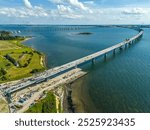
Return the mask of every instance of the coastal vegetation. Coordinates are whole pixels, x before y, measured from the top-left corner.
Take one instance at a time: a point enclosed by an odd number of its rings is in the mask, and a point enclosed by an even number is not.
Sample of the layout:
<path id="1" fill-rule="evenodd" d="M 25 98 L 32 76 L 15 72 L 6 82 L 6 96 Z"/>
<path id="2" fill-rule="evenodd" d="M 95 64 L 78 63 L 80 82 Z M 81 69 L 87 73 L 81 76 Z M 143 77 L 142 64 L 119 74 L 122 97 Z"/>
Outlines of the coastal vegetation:
<path id="1" fill-rule="evenodd" d="M 0 113 L 8 113 L 9 111 L 8 105 L 6 101 L 1 97 L 1 94 L 0 97 L 0 105 L 1 103 L 0 108 Z"/>
<path id="2" fill-rule="evenodd" d="M 43 54 L 39 53 L 38 51 L 34 50 L 31 48 L 26 46 L 21 43 L 22 42 L 27 39 L 24 37 L 16 36 L 12 36 L 10 32 L 5 31 L 1 31 L 0 34 L 0 83 L 10 81 L 19 79 L 30 76 L 34 73 L 41 71 L 42 71 L 46 68 L 45 67 L 41 61 L 43 61 L 42 58 L 44 58 Z"/>
<path id="3" fill-rule="evenodd" d="M 9 40 L 22 39 L 23 37 L 18 36 L 14 36 L 10 33 L 12 32 L 6 31 L 0 31 L 0 40 Z"/>
<path id="4" fill-rule="evenodd" d="M 26 112 L 27 113 L 56 113 L 57 112 L 56 103 L 56 99 L 55 95 L 51 92 L 49 92 L 47 93 L 45 98 L 40 100 L 35 104 L 29 108 Z M 60 111 L 60 108 L 59 109 Z"/>

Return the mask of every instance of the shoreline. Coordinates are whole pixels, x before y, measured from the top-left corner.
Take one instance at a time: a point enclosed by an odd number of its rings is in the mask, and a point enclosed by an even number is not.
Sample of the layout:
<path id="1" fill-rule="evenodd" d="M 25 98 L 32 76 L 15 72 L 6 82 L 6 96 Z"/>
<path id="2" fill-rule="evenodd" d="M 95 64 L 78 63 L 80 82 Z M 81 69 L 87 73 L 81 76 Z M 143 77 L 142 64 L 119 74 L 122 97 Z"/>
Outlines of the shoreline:
<path id="1" fill-rule="evenodd" d="M 60 90 L 61 92 L 61 96 L 60 94 L 56 96 L 57 95 L 55 95 L 57 99 L 56 100 L 57 108 L 57 113 L 62 111 L 62 112 L 73 112 L 74 114 L 75 110 L 74 105 L 72 98 L 72 91 L 71 84 L 75 82 L 75 81 L 79 79 L 87 73 L 83 72 L 81 71 L 83 70 L 80 70 L 78 76 L 76 77 L 77 76 L 73 76 L 74 78 L 69 80 L 69 82 L 67 81 L 64 86 L 65 86 L 64 89 L 61 90 L 57 89 L 55 90 L 56 92 L 53 91 L 54 95 L 55 93 L 59 93 Z M 44 70 L 40 71 L 42 72 L 47 69 L 47 60 L 46 55 L 41 52 L 37 51 L 36 49 L 26 45 L 26 44 L 23 43 L 25 42 L 32 39 L 34 37 L 24 37 L 24 39 L 19 41 L 19 44 L 23 44 L 22 45 L 31 49 L 34 51 L 40 52 L 39 53 L 40 59 L 40 63 L 42 67 L 43 65 Z M 14 82 L 18 82 L 26 78 L 32 77 L 30 76 L 26 77 L 26 76 L 22 78 L 17 80 L 13 80 L 8 82 L 9 81 L 2 83 L 4 84 L 8 84 L 8 83 L 10 84 Z M 60 109 L 61 111 L 58 110 L 59 108 L 59 103 L 61 108 Z M 65 101 L 66 103 L 66 104 L 64 103 Z M 66 111 L 63 111 L 64 109 Z"/>
<path id="2" fill-rule="evenodd" d="M 62 95 L 60 96 L 55 94 L 59 91 L 61 90 L 57 89 L 53 91 L 53 92 L 56 98 L 57 98 L 56 100 L 57 108 L 58 106 L 58 99 L 60 99 L 59 103 L 61 103 L 61 108 L 59 109 L 64 110 L 62 111 L 66 113 L 70 112 L 74 112 L 73 107 L 73 102 L 68 103 L 68 98 L 71 102 L 72 100 L 71 93 L 69 91 L 69 87 L 71 92 L 72 91 L 70 83 L 69 83 L 65 85 L 64 86 L 64 90 L 61 91 Z M 47 69 L 47 56 L 44 54 L 40 52 L 42 55 L 41 54 L 41 59 L 40 63 L 41 62 L 44 68 L 45 66 Z M 24 38 L 26 39 L 21 42 L 23 43 L 33 38 L 34 37 L 29 37 L 31 38 Z M 35 48 L 31 48 L 34 50 L 35 50 Z M 77 79 L 74 81 L 73 81 L 74 83 Z M 67 109 L 70 108 L 70 110 Z M 58 109 L 57 112 L 58 114 Z"/>
<path id="3" fill-rule="evenodd" d="M 66 98 L 64 90 L 65 90 L 64 87 L 65 85 L 73 82 L 77 79 L 78 79 L 86 74 L 87 73 L 78 68 L 76 68 L 59 76 L 49 80 L 40 84 L 38 84 L 34 86 L 30 87 L 30 89 L 27 88 L 18 92 L 13 94 L 12 97 L 12 102 L 16 103 L 15 102 L 20 99 L 20 95 L 26 95 L 30 93 L 32 90 L 32 92 L 34 91 L 31 98 L 30 98 L 23 104 L 22 105 L 21 109 L 16 109 L 17 114 L 18 113 L 21 113 L 27 110 L 30 106 L 30 105 L 35 103 L 35 101 L 38 101 L 43 94 L 43 92 L 47 91 L 51 91 L 52 92 L 59 97 L 61 104 L 60 103 L 61 108 L 61 112 L 67 112 L 63 110 L 67 108 L 67 105 L 64 104 L 64 101 L 67 101 Z"/>
<path id="4" fill-rule="evenodd" d="M 40 63 L 45 69 L 46 71 L 47 67 L 47 60 L 46 55 L 42 52 L 39 51 L 34 48 L 31 47 L 24 44 L 24 42 L 28 41 L 34 38 L 35 37 L 30 36 L 32 37 L 25 37 L 25 38 L 21 43 L 26 46 L 30 48 L 35 51 L 39 52 L 41 56 Z"/>
<path id="5" fill-rule="evenodd" d="M 42 58 L 43 66 L 45 69 L 45 71 L 48 67 L 47 66 L 47 57 L 43 52 L 42 54 Z"/>
<path id="6" fill-rule="evenodd" d="M 34 37 L 24 37 L 26 38 L 22 41 L 20 42 L 22 43 L 32 39 Z"/>
<path id="7" fill-rule="evenodd" d="M 69 112 L 74 113 L 75 111 L 75 106 L 72 99 L 72 90 L 73 90 L 71 86 L 72 82 L 73 84 L 74 82 L 82 77 L 87 74 L 88 73 L 86 73 L 81 70 L 80 69 L 80 73 L 77 77 L 75 76 L 74 75 L 74 79 L 69 80 L 69 82 L 65 83 L 65 87 L 64 90 L 61 91 L 63 91 L 61 96 L 59 96 L 60 101 L 61 105 L 60 103 L 61 109 L 60 107 L 61 112 L 63 110 L 66 110 L 62 112 L 67 112 L 67 113 Z M 21 44 L 32 49 L 34 51 L 35 51 L 39 52 L 40 56 L 39 54 L 40 58 L 40 63 L 43 67 L 45 69 L 40 72 L 42 72 L 46 69 L 47 69 L 46 63 L 47 65 L 47 60 L 46 55 L 29 46 L 28 46 L 23 43 L 25 42 L 33 38 L 34 37 L 28 37 L 24 39 L 25 40 L 20 41 L 20 45 Z M 5 82 L 4 85 L 5 83 L 8 84 L 6 83 L 16 82 L 21 80 L 25 78 L 29 78 L 30 76 L 26 77 L 24 77 L 20 79 L 16 80 L 8 81 L 10 82 Z M 58 100 L 56 102 L 57 106 L 57 110 L 58 108 Z M 54 94 L 56 93 L 54 92 L 53 92 Z M 66 104 L 64 103 L 65 101 L 66 103 Z M 56 111 L 58 112 L 58 110 Z M 57 92 L 57 89 L 56 90 Z"/>
<path id="8" fill-rule="evenodd" d="M 95 111 L 93 112 L 98 112 L 98 110 L 92 100 L 89 94 L 88 88 L 85 86 L 87 86 L 86 83 L 86 74 L 85 76 L 78 79 L 74 82 L 71 85 L 72 93 L 71 95 L 72 101 L 74 108 L 75 113 L 87 113 L 92 112 Z M 92 111 L 91 110 L 92 108 Z"/>
<path id="9" fill-rule="evenodd" d="M 77 103 L 76 105 L 73 99 L 73 96 L 72 95 L 74 91 L 72 84 L 73 84 L 77 81 L 81 79 L 82 77 L 87 75 L 88 74 L 86 71 L 86 73 L 82 75 L 78 78 L 77 78 L 69 83 L 66 84 L 64 88 L 64 93 L 63 106 L 65 110 L 64 113 L 76 113 L 77 112 L 77 108 L 76 110 L 77 107 Z"/>
<path id="10" fill-rule="evenodd" d="M 33 38 L 35 37 L 31 37 L 27 36 L 29 37 L 25 37 L 21 39 L 11 40 L 13 41 L 9 40 L 5 40 L 7 43 L 7 41 L 10 42 L 12 42 L 10 43 L 18 46 L 22 46 L 18 49 L 21 49 L 21 51 L 25 51 L 23 50 L 27 48 L 30 49 L 32 52 L 33 54 L 34 52 L 38 54 L 36 55 L 39 55 L 39 59 L 37 60 L 39 60 L 38 64 L 42 65 L 37 67 L 40 68 L 39 72 L 37 72 L 37 73 L 42 72 L 46 70 L 47 69 L 46 62 L 45 54 L 38 51 L 36 49 L 29 46 L 23 43 L 25 42 L 32 39 Z M 8 80 L 2 81 L 0 81 L 0 85 L 6 84 L 10 84 L 12 83 L 13 85 L 13 82 L 17 82 L 23 80 L 23 79 L 27 79 L 35 75 L 36 73 L 33 74 L 32 74 L 28 72 L 29 73 L 24 74 L 23 76 L 17 77 L 17 76 L 14 78 Z M 9 50 L 11 54 L 11 51 L 14 51 L 9 49 L 9 48 L 5 51 Z M 27 68 L 28 69 L 29 69 L 28 65 Z M 3 52 L 4 54 L 6 53 L 4 52 Z M 9 53 L 8 51 L 7 53 Z M 31 70 L 31 67 L 30 68 Z M 8 72 L 9 74 L 9 71 Z"/>

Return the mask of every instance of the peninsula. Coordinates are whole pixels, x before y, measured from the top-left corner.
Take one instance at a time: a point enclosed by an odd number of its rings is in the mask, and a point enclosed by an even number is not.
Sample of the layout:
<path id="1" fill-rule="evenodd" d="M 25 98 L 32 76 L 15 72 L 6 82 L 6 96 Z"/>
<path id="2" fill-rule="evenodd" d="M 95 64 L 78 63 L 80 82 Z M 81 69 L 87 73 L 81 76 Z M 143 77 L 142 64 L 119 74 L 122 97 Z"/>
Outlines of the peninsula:
<path id="1" fill-rule="evenodd" d="M 40 72 L 46 69 L 46 68 L 43 63 L 44 61 L 44 55 L 41 53 L 29 47 L 25 46 L 22 42 L 29 39 L 29 37 L 14 36 L 10 33 L 12 32 L 5 31 L 1 31 L 0 34 L 0 83 L 16 80 L 27 77 L 32 76 L 34 73 L 39 72 Z"/>

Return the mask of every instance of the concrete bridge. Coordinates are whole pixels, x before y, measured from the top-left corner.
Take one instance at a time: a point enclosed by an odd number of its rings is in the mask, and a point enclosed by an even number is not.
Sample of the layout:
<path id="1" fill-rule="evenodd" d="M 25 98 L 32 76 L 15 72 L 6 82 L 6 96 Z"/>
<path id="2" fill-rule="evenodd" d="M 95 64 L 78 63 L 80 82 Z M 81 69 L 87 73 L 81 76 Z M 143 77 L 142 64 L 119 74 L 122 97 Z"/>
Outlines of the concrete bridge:
<path id="1" fill-rule="evenodd" d="M 127 39 L 124 41 L 115 45 L 105 49 L 92 54 L 79 59 L 68 63 L 58 67 L 56 67 L 52 69 L 47 70 L 44 72 L 33 78 L 33 77 L 28 79 L 28 80 L 10 87 L 10 88 L 4 90 L 5 95 L 9 96 L 13 93 L 17 91 L 21 90 L 29 86 L 37 84 L 53 78 L 57 76 L 74 68 L 78 67 L 78 66 L 90 61 L 92 61 L 94 63 L 97 58 L 101 56 L 105 56 L 103 57 L 106 58 L 108 53 L 113 52 L 113 54 L 115 54 L 117 49 L 121 49 L 120 50 L 127 47 L 128 46 L 133 44 L 134 43 L 135 43 L 142 38 L 144 31 L 141 29 L 140 29 L 138 34 L 129 39 Z"/>

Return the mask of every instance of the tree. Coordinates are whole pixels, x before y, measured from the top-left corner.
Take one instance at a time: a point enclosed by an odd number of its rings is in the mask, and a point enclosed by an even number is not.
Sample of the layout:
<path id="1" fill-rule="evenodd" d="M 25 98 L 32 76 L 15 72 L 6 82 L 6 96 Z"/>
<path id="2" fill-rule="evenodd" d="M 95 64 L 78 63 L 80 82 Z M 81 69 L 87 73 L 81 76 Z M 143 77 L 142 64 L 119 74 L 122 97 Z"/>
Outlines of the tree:
<path id="1" fill-rule="evenodd" d="M 3 76 L 7 73 L 2 67 L 0 70 L 0 75 L 4 75 Z"/>

